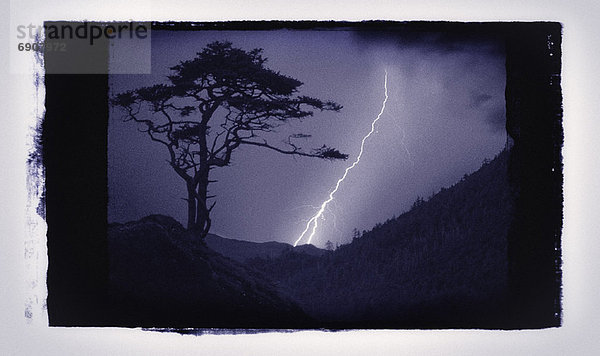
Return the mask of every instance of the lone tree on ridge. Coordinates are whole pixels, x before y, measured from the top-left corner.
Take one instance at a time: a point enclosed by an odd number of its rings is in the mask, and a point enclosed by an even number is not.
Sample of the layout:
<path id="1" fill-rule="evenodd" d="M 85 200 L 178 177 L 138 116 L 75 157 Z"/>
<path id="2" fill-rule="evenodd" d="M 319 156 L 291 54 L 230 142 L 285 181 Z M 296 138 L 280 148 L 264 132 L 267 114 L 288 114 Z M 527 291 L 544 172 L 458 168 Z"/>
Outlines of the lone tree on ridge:
<path id="1" fill-rule="evenodd" d="M 289 120 L 300 119 L 313 115 L 312 109 L 338 111 L 343 107 L 336 103 L 296 94 L 302 82 L 264 67 L 267 59 L 262 56 L 262 49 L 247 51 L 232 47 L 232 43 L 218 41 L 209 44 L 191 60 L 186 60 L 171 68 L 172 73 L 168 78 L 169 84 L 159 84 L 120 93 L 113 97 L 111 102 L 125 111 L 124 120 L 138 123 L 151 140 L 161 144 L 167 149 L 169 156 L 168 162 L 175 172 L 186 182 L 187 194 L 187 228 L 203 238 L 208 234 L 211 224 L 210 213 L 216 203 L 208 201 L 215 196 L 208 195 L 209 175 L 212 168 L 229 166 L 233 150 L 243 145 L 257 146 L 284 154 L 329 159 L 347 159 L 348 155 L 325 145 L 319 148 L 306 151 L 296 144 L 298 139 L 309 137 L 305 134 L 290 135 L 282 145 L 273 145 L 261 137 L 261 133 L 272 132 Z"/>

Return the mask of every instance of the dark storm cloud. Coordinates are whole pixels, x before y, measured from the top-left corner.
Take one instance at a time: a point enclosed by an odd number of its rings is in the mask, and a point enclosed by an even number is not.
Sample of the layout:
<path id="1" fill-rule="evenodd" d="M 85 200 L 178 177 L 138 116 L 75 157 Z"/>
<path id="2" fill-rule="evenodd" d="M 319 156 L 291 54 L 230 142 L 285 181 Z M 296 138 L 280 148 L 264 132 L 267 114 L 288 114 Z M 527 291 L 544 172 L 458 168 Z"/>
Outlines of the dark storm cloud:
<path id="1" fill-rule="evenodd" d="M 504 36 L 500 29 L 494 24 L 462 23 L 406 23 L 381 26 L 375 29 L 369 28 L 353 32 L 353 38 L 357 45 L 366 49 L 385 47 L 401 52 L 415 52 L 414 57 L 419 58 L 415 63 L 403 63 L 407 66 L 412 66 L 412 71 L 416 72 L 421 64 L 427 61 L 437 62 L 440 68 L 450 63 L 455 63 L 453 70 L 462 72 L 462 75 L 454 75 L 443 79 L 445 88 L 454 103 L 462 103 L 469 106 L 474 110 L 488 113 L 477 118 L 485 121 L 494 133 L 503 130 L 505 125 L 504 98 L 501 94 L 489 92 L 485 87 L 476 87 L 461 100 L 458 87 L 468 88 L 472 84 L 467 82 L 472 79 L 469 74 L 474 72 L 476 67 L 487 61 L 494 62 L 505 56 Z M 489 79 L 498 80 L 493 73 L 481 73 L 490 76 Z M 431 70 L 436 70 L 434 65 Z"/>
<path id="2" fill-rule="evenodd" d="M 470 100 L 471 106 L 473 109 L 486 112 L 484 119 L 493 131 L 499 131 L 504 130 L 505 126 L 506 118 L 504 104 L 503 100 L 499 98 L 494 98 L 494 96 L 486 93 L 471 92 Z"/>
<path id="3" fill-rule="evenodd" d="M 506 117 L 505 110 L 504 106 L 495 106 L 489 110 L 487 114 L 486 119 L 489 124 L 491 129 L 497 132 L 504 131 L 505 129 Z"/>
<path id="4" fill-rule="evenodd" d="M 480 107 L 486 103 L 487 102 L 489 102 L 492 97 L 491 95 L 483 93 L 472 93 L 471 99 L 472 105 L 472 106 L 476 108 Z"/>
<path id="5" fill-rule="evenodd" d="M 451 54 L 468 50 L 475 50 L 492 55 L 504 55 L 504 42 L 502 34 L 497 31 L 494 26 L 482 24 L 455 24 L 440 23 L 433 26 L 430 22 L 426 25 L 415 23 L 394 25 L 374 30 L 368 30 L 354 31 L 356 41 L 365 46 L 391 44 L 405 48 L 419 49 L 427 53 Z"/>

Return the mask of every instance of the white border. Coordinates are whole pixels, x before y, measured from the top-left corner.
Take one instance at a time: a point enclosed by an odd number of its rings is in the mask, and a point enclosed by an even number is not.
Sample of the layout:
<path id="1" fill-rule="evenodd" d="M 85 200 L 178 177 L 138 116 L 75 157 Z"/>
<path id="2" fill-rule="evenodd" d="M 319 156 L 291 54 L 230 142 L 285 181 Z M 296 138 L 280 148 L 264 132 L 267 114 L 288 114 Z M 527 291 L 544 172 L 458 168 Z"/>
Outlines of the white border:
<path id="1" fill-rule="evenodd" d="M 15 1 L 2 9 L 1 53 L 0 62 L 2 77 L 0 142 L 3 162 L 0 171 L 0 195 L 2 202 L 0 213 L 0 314 L 0 354 L 36 354 L 53 355 L 88 354 L 92 355 L 123 354 L 131 355 L 195 353 L 217 355 L 356 354 L 496 354 L 500 355 L 531 354 L 595 354 L 600 347 L 597 335 L 599 326 L 600 276 L 600 227 L 595 209 L 600 193 L 597 182 L 600 175 L 599 155 L 594 151 L 600 135 L 599 124 L 593 120 L 599 117 L 597 78 L 600 49 L 598 45 L 596 18 L 600 11 L 600 2 L 580 0 L 566 2 L 552 1 L 487 1 L 483 7 L 480 1 L 371 1 L 362 3 L 336 1 L 263 1 L 259 3 L 238 1 L 118 1 L 112 0 L 80 2 L 71 0 L 55 1 Z M 565 202 L 563 239 L 564 327 L 534 331 L 359 331 L 332 333 L 315 331 L 284 334 L 182 336 L 113 328 L 49 328 L 44 325 L 26 325 L 24 314 L 26 286 L 24 253 L 26 189 L 25 184 L 26 136 L 36 114 L 37 100 L 31 74 L 9 74 L 8 39 L 15 24 L 47 20 L 187 20 L 210 21 L 255 19 L 306 20 L 317 19 L 354 21 L 369 19 L 393 20 L 506 21 L 558 21 L 563 23 L 563 76 L 565 145 L 564 150 Z M 31 66 L 33 62 L 21 61 L 18 66 Z"/>

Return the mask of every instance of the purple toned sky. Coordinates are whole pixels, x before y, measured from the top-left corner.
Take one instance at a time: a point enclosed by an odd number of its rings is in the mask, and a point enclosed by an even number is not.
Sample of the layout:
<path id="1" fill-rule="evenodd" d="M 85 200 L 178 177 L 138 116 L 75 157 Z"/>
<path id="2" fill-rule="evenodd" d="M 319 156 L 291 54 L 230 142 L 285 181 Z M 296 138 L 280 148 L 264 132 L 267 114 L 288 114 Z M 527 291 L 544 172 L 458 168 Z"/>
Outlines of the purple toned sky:
<path id="1" fill-rule="evenodd" d="M 110 75 L 111 94 L 166 81 L 170 67 L 185 59 L 190 59 L 209 42 L 226 39 L 242 49 L 263 48 L 268 67 L 301 80 L 300 94 L 336 101 L 345 107 L 338 113 L 316 111 L 314 117 L 291 123 L 269 138 L 277 143 L 292 133 L 312 134 L 301 145 L 306 148 L 330 145 L 351 156 L 347 161 L 331 161 L 283 155 L 255 147 L 242 147 L 234 152 L 232 166 L 213 170 L 211 178 L 219 181 L 209 187 L 217 202 L 212 215 L 212 232 L 225 237 L 255 241 L 277 241 L 293 243 L 346 168 L 358 155 L 360 143 L 380 109 L 384 96 L 384 71 L 388 72 L 388 103 L 374 133 L 367 142 L 360 164 L 352 170 L 341 185 L 312 242 L 321 248 L 327 240 L 337 243 L 349 242 L 353 228 L 369 230 L 372 226 L 407 210 L 418 196 L 428 196 L 443 187 L 452 185 L 466 173 L 474 172 L 485 158 L 491 158 L 501 150 L 505 142 L 504 118 L 505 60 L 501 43 L 480 37 L 463 39 L 433 33 L 414 35 L 367 32 L 359 34 L 353 31 L 275 30 L 271 31 L 208 31 L 186 32 L 152 31 L 152 75 Z M 126 222 L 157 213 L 171 215 L 185 225 L 186 203 L 182 199 L 186 194 L 183 182 L 166 163 L 167 153 L 161 145 L 151 142 L 132 122 L 122 123 L 120 110 L 112 109 L 109 123 L 108 174 L 109 199 L 108 222 Z"/>

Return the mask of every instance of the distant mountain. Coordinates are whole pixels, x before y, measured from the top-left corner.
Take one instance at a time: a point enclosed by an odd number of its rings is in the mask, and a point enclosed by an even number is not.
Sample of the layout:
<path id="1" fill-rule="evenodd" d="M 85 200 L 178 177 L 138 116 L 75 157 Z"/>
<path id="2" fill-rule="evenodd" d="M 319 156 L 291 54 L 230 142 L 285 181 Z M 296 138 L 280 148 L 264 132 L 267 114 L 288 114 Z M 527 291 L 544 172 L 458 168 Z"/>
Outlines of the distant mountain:
<path id="1" fill-rule="evenodd" d="M 300 254 L 302 254 L 312 256 L 322 256 L 326 255 L 329 251 L 322 249 L 318 248 L 315 246 L 311 244 L 302 244 L 304 245 L 299 245 L 293 248 L 293 252 Z"/>
<path id="2" fill-rule="evenodd" d="M 320 249 L 312 245 L 302 245 L 295 247 L 289 244 L 274 241 L 261 243 L 232 239 L 224 238 L 214 234 L 209 234 L 205 239 L 206 245 L 211 249 L 229 258 L 242 263 L 254 258 L 277 258 L 284 254 L 292 251 L 313 256 L 321 256 L 328 251 Z"/>
<path id="3" fill-rule="evenodd" d="M 508 276 L 507 237 L 513 207 L 508 181 L 508 151 L 502 151 L 492 162 L 485 162 L 479 170 L 462 178 L 457 184 L 434 195 L 427 200 L 417 199 L 411 210 L 374 228 L 354 241 L 320 257 L 303 255 L 290 251 L 275 259 L 251 259 L 248 264 L 260 271 L 276 285 L 282 295 L 288 295 L 300 305 L 306 313 L 319 321 L 319 327 L 347 328 L 390 328 L 503 327 L 507 300 Z"/>
<path id="4" fill-rule="evenodd" d="M 199 239 L 189 233 L 174 219 L 160 215 L 152 215 L 135 222 L 109 225 L 108 234 L 110 271 L 109 275 L 110 301 L 115 313 L 112 319 L 118 326 L 225 328 L 301 328 L 306 326 L 310 320 L 295 303 L 281 296 L 271 283 L 267 282 L 260 274 L 211 250 Z M 241 242 L 233 242 L 242 247 Z M 223 245 L 228 242 L 223 239 Z"/>

